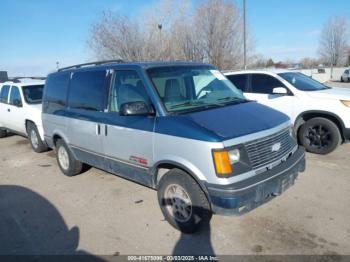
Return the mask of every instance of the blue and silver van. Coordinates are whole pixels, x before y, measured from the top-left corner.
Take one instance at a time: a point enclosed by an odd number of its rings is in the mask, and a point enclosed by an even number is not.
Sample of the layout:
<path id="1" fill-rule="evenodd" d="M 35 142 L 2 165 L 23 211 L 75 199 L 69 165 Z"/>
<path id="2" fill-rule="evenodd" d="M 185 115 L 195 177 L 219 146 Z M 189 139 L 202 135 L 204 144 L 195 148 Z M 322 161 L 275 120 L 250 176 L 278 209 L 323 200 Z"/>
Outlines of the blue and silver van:
<path id="1" fill-rule="evenodd" d="M 225 76 L 214 67 L 208 64 L 183 62 L 161 62 L 127 63 L 106 61 L 98 63 L 80 65 L 64 68 L 48 76 L 44 90 L 43 107 L 43 125 L 46 143 L 56 151 L 58 165 L 63 173 L 69 177 L 81 173 L 85 165 L 93 166 L 157 190 L 160 207 L 167 221 L 176 228 L 187 233 L 195 232 L 203 222 L 210 220 L 212 213 L 227 215 L 238 215 L 247 212 L 280 194 L 293 184 L 299 173 L 305 170 L 304 149 L 297 145 L 290 120 L 287 116 L 270 108 L 246 99 Z"/>

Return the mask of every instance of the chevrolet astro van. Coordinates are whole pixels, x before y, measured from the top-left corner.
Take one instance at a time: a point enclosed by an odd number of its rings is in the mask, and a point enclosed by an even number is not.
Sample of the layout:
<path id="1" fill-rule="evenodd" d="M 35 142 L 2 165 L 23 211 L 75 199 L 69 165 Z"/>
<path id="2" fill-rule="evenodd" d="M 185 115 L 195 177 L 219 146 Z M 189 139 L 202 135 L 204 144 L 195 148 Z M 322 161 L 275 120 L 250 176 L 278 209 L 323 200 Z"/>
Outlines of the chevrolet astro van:
<path id="1" fill-rule="evenodd" d="M 277 196 L 294 184 L 299 172 L 303 172 L 305 168 L 304 149 L 297 145 L 291 122 L 287 116 L 266 106 L 247 100 L 237 88 L 213 66 L 207 64 L 187 62 L 157 62 L 129 63 L 107 61 L 73 66 L 48 75 L 44 90 L 43 103 L 43 123 L 45 138 L 48 145 L 56 151 L 57 161 L 62 173 L 68 176 L 73 176 L 81 173 L 85 165 L 93 166 L 146 186 L 157 190 L 159 205 L 166 219 L 171 225 L 185 233 L 193 233 L 205 222 L 209 222 L 212 214 L 237 215 L 245 213 Z"/>

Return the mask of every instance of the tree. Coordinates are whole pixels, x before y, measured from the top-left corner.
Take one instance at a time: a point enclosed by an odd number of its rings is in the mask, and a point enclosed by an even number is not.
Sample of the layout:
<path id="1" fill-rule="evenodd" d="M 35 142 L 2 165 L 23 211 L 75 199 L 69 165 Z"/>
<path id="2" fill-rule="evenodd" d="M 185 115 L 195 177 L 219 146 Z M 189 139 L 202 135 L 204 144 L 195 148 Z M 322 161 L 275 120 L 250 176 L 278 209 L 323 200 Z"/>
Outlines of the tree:
<path id="1" fill-rule="evenodd" d="M 273 67 L 275 63 L 274 62 L 271 58 L 267 61 L 266 66 L 267 67 Z"/>
<path id="2" fill-rule="evenodd" d="M 105 11 L 98 22 L 93 24 L 88 44 L 98 59 L 111 59 L 115 58 L 134 61 L 151 60 L 192 60 L 212 63 L 221 69 L 235 69 L 243 66 L 243 28 L 240 9 L 233 2 L 224 0 L 213 0 L 199 1 L 196 7 L 190 8 L 190 0 L 163 0 L 151 9 L 145 11 L 139 20 L 132 20 L 125 16 Z M 253 51 L 251 38 L 248 34 L 248 57 Z"/>
<path id="3" fill-rule="evenodd" d="M 332 69 L 331 70 L 331 77 L 332 79 L 333 67 L 334 66 L 340 65 L 345 62 L 346 56 L 348 36 L 347 27 L 347 17 L 333 17 L 325 24 L 321 33 L 319 47 L 319 51 L 320 55 L 324 62 L 330 65 Z"/>

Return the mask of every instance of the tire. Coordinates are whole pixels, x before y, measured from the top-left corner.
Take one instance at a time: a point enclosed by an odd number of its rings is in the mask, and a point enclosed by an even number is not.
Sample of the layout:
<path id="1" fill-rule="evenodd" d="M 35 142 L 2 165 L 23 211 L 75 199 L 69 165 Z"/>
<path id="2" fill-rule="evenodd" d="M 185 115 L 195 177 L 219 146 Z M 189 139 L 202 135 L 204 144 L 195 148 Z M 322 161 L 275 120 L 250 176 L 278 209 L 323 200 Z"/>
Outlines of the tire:
<path id="1" fill-rule="evenodd" d="M 341 143 L 341 135 L 337 125 L 333 122 L 325 118 L 320 117 L 316 117 L 309 120 L 304 124 L 302 126 L 299 131 L 298 136 L 300 143 L 305 147 L 306 151 L 317 154 L 322 154 L 324 155 L 329 153 L 336 149 Z"/>
<path id="2" fill-rule="evenodd" d="M 341 78 L 341 82 L 344 82 L 344 80 L 342 76 Z"/>
<path id="3" fill-rule="evenodd" d="M 196 181 L 185 172 L 179 169 L 172 169 L 161 178 L 158 187 L 158 201 L 162 212 L 166 220 L 175 228 L 184 233 L 190 234 L 194 233 L 200 229 L 200 227 L 206 224 L 209 225 L 212 214 L 210 206 L 205 194 Z M 181 198 L 174 196 L 175 188 L 177 192 L 181 192 Z"/>
<path id="4" fill-rule="evenodd" d="M 64 141 L 62 139 L 58 139 L 56 143 L 56 157 L 58 165 L 60 169 L 63 174 L 70 177 L 73 176 L 77 175 L 81 173 L 83 169 L 83 165 L 80 161 L 76 160 L 71 151 Z"/>
<path id="5" fill-rule="evenodd" d="M 3 138 L 7 136 L 7 130 L 5 129 L 0 129 L 0 138 Z"/>
<path id="6" fill-rule="evenodd" d="M 48 148 L 46 142 L 42 140 L 39 133 L 37 128 L 35 124 L 31 122 L 30 121 L 27 125 L 27 132 L 28 138 L 30 141 L 32 147 L 35 152 L 40 153 L 47 151 L 48 151 Z"/>

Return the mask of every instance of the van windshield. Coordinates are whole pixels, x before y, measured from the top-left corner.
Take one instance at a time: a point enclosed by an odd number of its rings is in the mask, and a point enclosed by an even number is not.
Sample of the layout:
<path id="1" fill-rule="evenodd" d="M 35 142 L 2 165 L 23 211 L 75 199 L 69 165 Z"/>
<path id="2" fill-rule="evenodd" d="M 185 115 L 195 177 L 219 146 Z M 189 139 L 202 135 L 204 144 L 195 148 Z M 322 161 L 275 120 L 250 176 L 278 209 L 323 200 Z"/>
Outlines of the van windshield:
<path id="1" fill-rule="evenodd" d="M 25 100 L 28 104 L 38 104 L 42 103 L 43 91 L 44 85 L 32 85 L 30 86 L 24 86 L 22 87 Z"/>
<path id="2" fill-rule="evenodd" d="M 220 71 L 208 66 L 173 66 L 169 67 L 150 68 L 147 72 L 157 91 L 165 107 L 168 112 L 184 112 L 202 110 L 214 107 L 224 106 L 229 104 L 247 102 L 241 91 L 239 91 Z"/>

